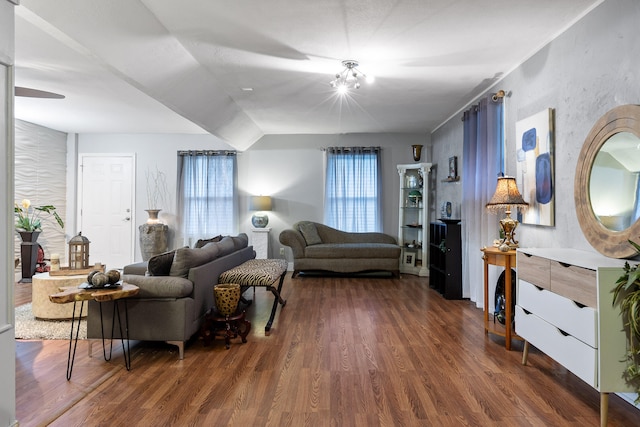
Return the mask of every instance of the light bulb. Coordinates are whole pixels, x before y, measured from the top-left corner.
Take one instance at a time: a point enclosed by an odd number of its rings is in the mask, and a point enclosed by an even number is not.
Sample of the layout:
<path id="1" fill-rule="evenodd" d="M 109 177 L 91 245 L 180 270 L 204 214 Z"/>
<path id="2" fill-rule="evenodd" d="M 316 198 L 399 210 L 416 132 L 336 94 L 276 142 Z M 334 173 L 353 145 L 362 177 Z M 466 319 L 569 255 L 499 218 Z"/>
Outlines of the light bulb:
<path id="1" fill-rule="evenodd" d="M 375 81 L 375 77 L 371 75 L 367 75 L 366 78 L 367 83 L 371 84 Z"/>

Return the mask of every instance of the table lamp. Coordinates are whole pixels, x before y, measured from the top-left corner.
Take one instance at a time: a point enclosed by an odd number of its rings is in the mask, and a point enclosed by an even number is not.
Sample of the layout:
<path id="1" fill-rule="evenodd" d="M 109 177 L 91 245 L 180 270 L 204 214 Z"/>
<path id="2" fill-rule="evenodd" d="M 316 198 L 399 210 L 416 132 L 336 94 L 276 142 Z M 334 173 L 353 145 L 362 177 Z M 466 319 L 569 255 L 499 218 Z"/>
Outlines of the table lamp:
<path id="1" fill-rule="evenodd" d="M 257 212 L 251 218 L 252 224 L 255 228 L 265 228 L 268 223 L 268 216 L 263 212 L 272 210 L 272 201 L 270 196 L 252 196 L 250 202 L 250 210 Z"/>
<path id="2" fill-rule="evenodd" d="M 492 198 L 486 205 L 487 210 L 492 213 L 497 213 L 498 211 L 505 210 L 506 217 L 500 220 L 500 226 L 504 236 L 499 246 L 506 245 L 511 249 L 518 248 L 518 242 L 514 238 L 516 229 L 518 225 L 518 221 L 510 217 L 512 206 L 518 210 L 523 211 L 527 209 L 529 204 L 524 201 L 517 187 L 516 182 L 514 177 L 503 176 L 498 178 L 496 189 Z"/>

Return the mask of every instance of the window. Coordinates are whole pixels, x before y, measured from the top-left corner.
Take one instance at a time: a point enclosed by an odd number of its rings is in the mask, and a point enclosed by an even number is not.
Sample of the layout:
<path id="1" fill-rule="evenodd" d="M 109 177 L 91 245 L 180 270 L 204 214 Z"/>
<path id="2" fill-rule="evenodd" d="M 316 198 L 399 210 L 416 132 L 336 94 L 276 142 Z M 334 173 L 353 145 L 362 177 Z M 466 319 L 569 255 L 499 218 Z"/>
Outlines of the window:
<path id="1" fill-rule="evenodd" d="M 180 230 L 182 234 L 183 244 L 191 246 L 198 238 L 207 238 L 218 235 L 228 235 L 237 233 L 236 161 L 236 153 L 228 151 L 179 151 L 178 156 L 178 211 L 180 219 Z"/>
<path id="2" fill-rule="evenodd" d="M 326 150 L 326 158 L 327 162 L 325 189 L 325 213 L 324 222 L 328 225 L 337 229 L 350 232 L 367 232 L 382 231 L 380 157 L 380 148 L 374 147 L 331 147 Z"/>

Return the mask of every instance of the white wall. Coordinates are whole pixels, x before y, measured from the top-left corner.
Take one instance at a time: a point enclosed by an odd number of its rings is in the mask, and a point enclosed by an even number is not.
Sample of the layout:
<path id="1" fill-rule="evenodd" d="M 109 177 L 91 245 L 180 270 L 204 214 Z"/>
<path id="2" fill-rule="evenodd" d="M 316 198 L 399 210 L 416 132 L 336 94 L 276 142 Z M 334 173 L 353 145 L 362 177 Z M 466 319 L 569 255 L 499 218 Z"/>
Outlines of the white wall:
<path id="1" fill-rule="evenodd" d="M 428 136 L 421 134 L 345 134 L 343 135 L 267 135 L 239 156 L 239 185 L 241 193 L 241 212 L 246 212 L 240 227 L 249 232 L 251 214 L 247 208 L 247 200 L 249 196 L 258 194 L 271 195 L 274 201 L 273 211 L 269 213 L 270 241 L 270 256 L 278 258 L 280 246 L 278 238 L 280 232 L 300 220 L 312 220 L 323 222 L 324 175 L 324 153 L 321 149 L 332 146 L 380 146 L 382 150 L 383 210 L 383 232 L 396 237 L 398 228 L 398 202 L 399 176 L 395 165 L 405 163 L 414 163 L 411 146 L 415 144 L 424 144 L 422 161 L 428 161 Z M 287 248 L 286 255 L 289 261 L 293 261 Z"/>
<path id="2" fill-rule="evenodd" d="M 67 166 L 66 162 L 67 134 L 20 120 L 15 120 L 15 200 L 19 202 L 25 198 L 31 201 L 32 206 L 53 205 L 60 216 L 66 222 L 67 201 L 66 194 L 66 178 Z M 44 248 L 46 258 L 53 253 L 60 253 L 64 265 L 68 240 L 73 236 L 58 226 L 53 216 L 46 214 L 41 215 L 42 225 L 42 232 L 38 239 L 38 243 Z M 14 247 L 16 256 L 20 257 L 20 237 L 14 232 Z"/>
<path id="3" fill-rule="evenodd" d="M 279 257 L 278 235 L 282 230 L 303 219 L 322 221 L 323 211 L 324 155 L 320 148 L 332 146 L 382 146 L 384 223 L 383 231 L 393 236 L 397 235 L 398 208 L 398 176 L 395 164 L 413 162 L 411 144 L 425 144 L 422 161 L 428 161 L 428 136 L 417 134 L 353 134 L 348 135 L 270 135 L 263 138 L 247 150 L 238 154 L 238 181 L 240 201 L 239 231 L 250 233 L 251 228 L 250 219 L 252 214 L 248 209 L 248 197 L 254 195 L 268 195 L 273 197 L 273 211 L 269 213 L 270 241 L 270 256 Z M 78 138 L 78 153 L 133 153 L 137 154 L 135 220 L 138 225 L 146 220 L 146 192 L 145 171 L 156 166 L 165 171 L 170 182 L 174 183 L 177 172 L 177 151 L 193 149 L 232 149 L 219 138 L 208 135 L 80 134 Z M 170 188 L 171 206 L 164 208 L 161 217 L 170 227 L 175 227 L 175 183 Z M 138 242 L 136 241 L 136 261 L 141 259 Z M 170 241 L 171 248 L 176 246 Z"/>
<path id="4" fill-rule="evenodd" d="M 548 108 L 555 108 L 555 227 L 520 225 L 516 233 L 522 247 L 569 247 L 596 252 L 585 239 L 578 223 L 574 200 L 574 178 L 580 150 L 588 133 L 600 116 L 613 107 L 624 104 L 640 104 L 640 85 L 637 78 L 640 67 L 640 44 L 638 40 L 638 23 L 640 19 L 640 3 L 635 0 L 607 0 L 494 86 L 490 92 L 503 89 L 511 94 L 506 101 L 507 174 L 516 175 L 515 125 L 517 121 Z M 462 125 L 460 112 L 432 134 L 434 157 L 438 163 L 445 162 L 454 149 L 457 156 L 462 156 Z M 461 192 L 449 193 L 451 184 L 438 183 L 438 196 L 441 201 L 450 196 L 461 201 Z M 465 255 L 481 263 L 476 253 Z"/>
<path id="5" fill-rule="evenodd" d="M 0 158 L 4 165 L 3 172 L 0 176 L 0 225 L 0 241 L 5 243 L 0 247 L 0 271 L 3 275 L 0 281 L 0 355 L 0 412 L 0 426 L 11 426 L 16 424 L 15 395 L 15 335 L 13 327 L 14 320 L 13 295 L 14 278 L 13 273 L 13 236 L 14 232 L 12 211 L 14 190 L 14 158 L 13 115 L 13 95 L 11 91 L 13 86 L 12 69 L 14 54 L 14 5 L 8 1 L 0 1 L 0 63 L 2 67 L 0 74 Z"/>
<path id="6" fill-rule="evenodd" d="M 77 154 L 99 153 L 104 154 L 117 154 L 132 153 L 136 155 L 136 176 L 135 201 L 133 221 L 138 225 L 146 222 L 147 216 L 147 188 L 145 175 L 146 171 L 153 171 L 157 168 L 165 172 L 168 180 L 168 206 L 163 206 L 159 217 L 174 231 L 176 226 L 176 196 L 177 156 L 178 150 L 220 150 L 233 149 L 228 145 L 216 137 L 209 135 L 173 134 L 81 134 L 77 136 Z M 136 235 L 135 260 L 142 261 L 141 257 L 138 234 Z M 172 237 L 171 232 L 169 244 L 171 248 L 175 247 Z"/>

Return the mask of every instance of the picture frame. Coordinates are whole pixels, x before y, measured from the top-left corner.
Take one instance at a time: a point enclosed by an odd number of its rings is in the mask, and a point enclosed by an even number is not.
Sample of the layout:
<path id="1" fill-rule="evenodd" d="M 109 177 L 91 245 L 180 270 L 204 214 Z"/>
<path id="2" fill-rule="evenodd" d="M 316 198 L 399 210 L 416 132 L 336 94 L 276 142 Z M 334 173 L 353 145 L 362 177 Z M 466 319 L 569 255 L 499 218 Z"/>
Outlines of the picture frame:
<path id="1" fill-rule="evenodd" d="M 451 179 L 455 179 L 458 177 L 457 162 L 457 156 L 454 156 L 449 158 L 449 173 L 448 178 Z"/>
<path id="2" fill-rule="evenodd" d="M 416 262 L 416 258 L 417 252 L 413 251 L 405 251 L 403 259 L 403 262 L 404 266 L 409 267 L 414 267 Z"/>
<path id="3" fill-rule="evenodd" d="M 526 212 L 518 212 L 517 218 L 520 223 L 542 226 L 555 226 L 555 165 L 554 153 L 555 149 L 554 108 L 547 108 L 539 112 L 516 122 L 516 182 L 524 200 L 530 205 Z"/>

